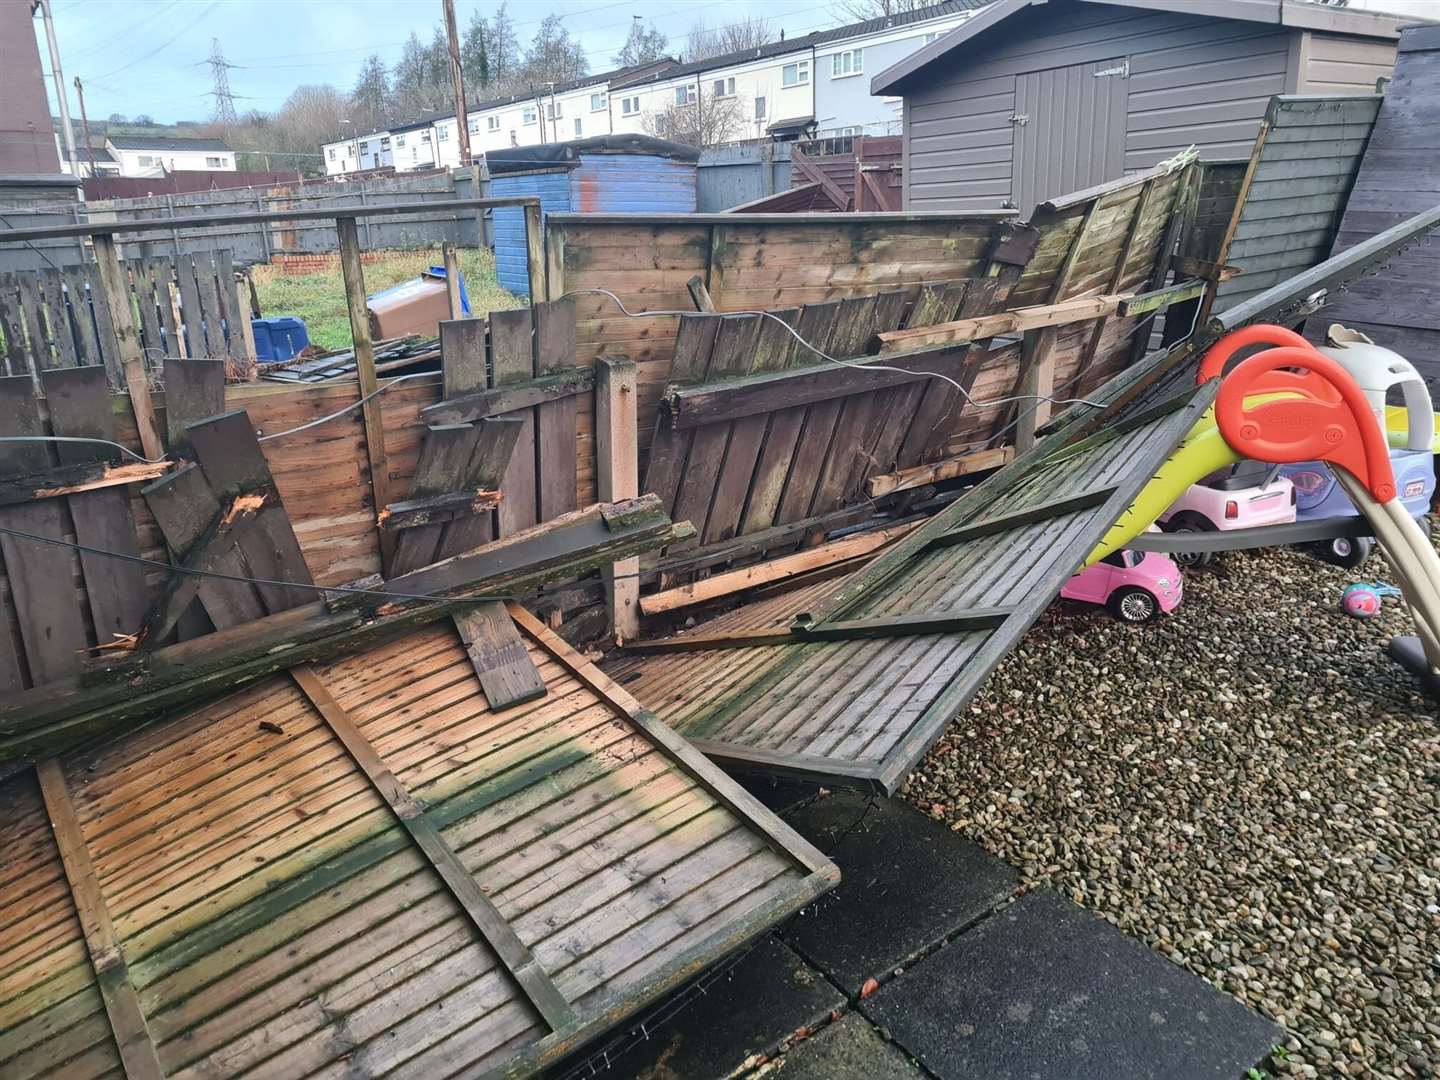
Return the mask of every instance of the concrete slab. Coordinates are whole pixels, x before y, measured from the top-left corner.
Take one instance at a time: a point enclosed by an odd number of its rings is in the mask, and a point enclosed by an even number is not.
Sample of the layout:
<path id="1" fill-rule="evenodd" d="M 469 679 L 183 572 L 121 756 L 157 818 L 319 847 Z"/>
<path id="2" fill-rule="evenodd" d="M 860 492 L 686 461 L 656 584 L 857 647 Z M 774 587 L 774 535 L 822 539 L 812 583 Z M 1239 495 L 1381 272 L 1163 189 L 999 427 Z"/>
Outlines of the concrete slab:
<path id="1" fill-rule="evenodd" d="M 884 1039 L 866 1019 L 852 1012 L 810 1038 L 795 1044 L 768 1074 L 769 1080 L 833 1080 L 844 1077 L 863 1077 L 867 1080 L 922 1080 L 925 1074 L 897 1047 Z"/>
<path id="2" fill-rule="evenodd" d="M 1018 877 L 1007 864 L 986 854 L 981 848 L 898 800 L 877 800 L 867 809 L 867 798 L 854 793 L 836 793 L 785 816 L 788 823 L 837 861 L 842 873 L 841 883 L 810 910 L 793 920 L 784 932 L 786 940 L 853 998 L 868 978 L 882 976 L 965 927 L 1013 893 Z"/>
<path id="3" fill-rule="evenodd" d="M 942 1080 L 984 1076 L 987 1080 L 1164 1076 L 1171 1080 L 1240 1077 L 1285 1036 L 1282 1029 L 1130 938 L 1095 915 L 1051 892 L 1038 890 L 998 913 L 860 1003 L 860 1010 L 886 1030 L 896 1042 Z"/>
<path id="4" fill-rule="evenodd" d="M 768 1052 L 801 1027 L 815 1027 L 845 1003 L 842 994 L 774 935 L 762 939 L 728 976 L 708 986 L 705 996 L 693 999 L 678 1012 L 652 1027 L 650 1038 L 611 1056 L 612 1070 L 606 1076 L 673 1080 L 680 1077 L 698 1079 L 728 1076 L 754 1054 Z"/>

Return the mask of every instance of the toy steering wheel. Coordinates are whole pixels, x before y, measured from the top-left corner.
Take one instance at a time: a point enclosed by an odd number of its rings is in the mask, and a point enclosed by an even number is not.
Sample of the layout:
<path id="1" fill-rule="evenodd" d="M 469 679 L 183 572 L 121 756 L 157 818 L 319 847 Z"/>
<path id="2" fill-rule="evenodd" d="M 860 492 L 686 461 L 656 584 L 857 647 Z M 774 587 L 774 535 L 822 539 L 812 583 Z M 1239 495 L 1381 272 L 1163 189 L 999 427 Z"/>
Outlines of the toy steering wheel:
<path id="1" fill-rule="evenodd" d="M 1227 335 L 1210 348 L 1201 361 L 1197 374 L 1197 385 L 1223 375 L 1225 366 L 1238 351 L 1252 345 L 1267 344 L 1305 352 L 1311 355 L 1320 355 L 1311 342 L 1292 330 L 1273 324 L 1257 324 L 1242 328 Z M 1307 370 L 1303 372 L 1276 371 L 1250 386 L 1250 394 L 1290 390 L 1299 391 L 1311 397 L 1338 401 L 1339 397 L 1330 383 Z"/>

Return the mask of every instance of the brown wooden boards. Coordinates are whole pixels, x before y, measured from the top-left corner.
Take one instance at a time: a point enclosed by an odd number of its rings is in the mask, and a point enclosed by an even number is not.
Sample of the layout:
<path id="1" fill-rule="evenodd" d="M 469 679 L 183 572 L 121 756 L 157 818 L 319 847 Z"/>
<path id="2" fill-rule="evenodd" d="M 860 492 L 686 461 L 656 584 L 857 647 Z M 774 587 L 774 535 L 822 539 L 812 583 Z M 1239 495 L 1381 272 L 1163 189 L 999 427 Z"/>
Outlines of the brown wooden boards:
<path id="1" fill-rule="evenodd" d="M 337 1070 L 352 1076 L 535 1073 L 629 1017 L 815 898 L 838 879 L 834 866 L 745 793 L 540 627 L 524 626 L 527 653 L 548 687 L 547 697 L 497 713 L 489 708 L 462 642 L 447 622 L 302 671 L 313 697 L 287 676 L 274 677 L 58 762 L 74 803 L 77 832 L 164 1073 L 298 1075 Z M 1 781 L 0 966 L 8 993 L 0 1008 L 0 1071 L 23 1080 L 54 1070 L 97 1075 L 116 1066 L 113 1038 L 30 775 Z M 540 1008 L 532 1004 L 530 989 L 549 986 Z"/>
<path id="2" fill-rule="evenodd" d="M 172 360 L 165 365 L 165 412 L 167 445 L 173 453 L 189 456 L 189 442 L 186 430 L 189 424 L 225 412 L 224 360 L 190 360 Z"/>
<path id="3" fill-rule="evenodd" d="M 499 711 L 545 695 L 545 687 L 502 603 L 496 601 L 472 606 L 455 614 L 453 620 L 473 665 L 491 709 Z"/>

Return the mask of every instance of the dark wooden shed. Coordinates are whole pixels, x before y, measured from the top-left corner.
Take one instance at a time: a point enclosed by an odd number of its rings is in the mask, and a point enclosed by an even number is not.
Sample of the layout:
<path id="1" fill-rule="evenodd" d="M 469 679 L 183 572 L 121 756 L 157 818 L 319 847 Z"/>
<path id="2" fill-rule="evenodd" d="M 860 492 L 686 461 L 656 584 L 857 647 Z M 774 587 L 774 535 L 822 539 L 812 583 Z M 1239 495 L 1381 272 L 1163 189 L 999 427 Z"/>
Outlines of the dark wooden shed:
<path id="1" fill-rule="evenodd" d="M 976 17 L 873 78 L 872 93 L 902 96 L 904 204 L 906 210 L 970 210 L 1012 205 L 1026 212 L 1040 201 L 1151 166 L 1194 144 L 1206 161 L 1247 158 L 1272 94 L 1369 94 L 1393 69 L 1399 27 L 1418 20 L 1331 7 L 1299 0 L 1000 0 Z"/>

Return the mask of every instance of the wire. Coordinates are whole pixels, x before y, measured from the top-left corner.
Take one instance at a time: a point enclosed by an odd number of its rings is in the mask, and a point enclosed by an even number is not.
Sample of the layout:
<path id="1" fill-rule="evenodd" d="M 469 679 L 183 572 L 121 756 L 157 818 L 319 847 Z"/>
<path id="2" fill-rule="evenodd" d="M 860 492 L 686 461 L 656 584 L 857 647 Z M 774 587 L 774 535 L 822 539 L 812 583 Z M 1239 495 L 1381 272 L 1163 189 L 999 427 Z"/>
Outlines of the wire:
<path id="1" fill-rule="evenodd" d="M 398 376 L 352 403 L 334 412 L 290 429 L 259 436 L 258 441 L 264 442 L 301 432 L 324 424 L 336 419 L 362 406 L 368 401 L 407 380 L 424 376 L 433 376 L 435 372 L 425 371 Z"/>
<path id="2" fill-rule="evenodd" d="M 167 455 L 157 459 L 146 458 L 120 443 L 100 438 L 49 436 L 0 436 L 0 443 L 29 443 L 34 442 L 76 444 L 93 444 L 113 447 L 132 459 L 145 464 L 161 464 L 171 459 Z"/>
<path id="3" fill-rule="evenodd" d="M 487 602 L 520 599 L 512 594 L 456 597 L 395 592 L 346 586 L 324 586 L 307 583 L 291 582 L 210 571 L 157 561 L 139 556 L 97 548 L 70 541 L 28 533 L 0 526 L 0 534 L 33 542 L 71 549 L 81 553 L 94 555 L 145 566 L 160 572 L 223 580 L 254 585 L 296 589 L 312 592 L 364 595 L 396 600 L 417 600 L 439 602 L 483 603 Z"/>
<path id="4" fill-rule="evenodd" d="M 785 329 L 799 344 L 825 361 L 844 367 L 863 370 L 886 371 L 915 376 L 927 376 L 948 383 L 974 408 L 983 409 L 1018 401 L 1046 401 L 1056 405 L 1084 404 L 1094 407 L 1102 407 L 1102 403 L 1084 398 L 1059 398 L 1047 395 L 1015 395 L 984 401 L 976 400 L 957 380 L 938 372 L 917 370 L 875 363 L 844 360 L 832 356 L 810 343 L 789 324 L 771 312 L 760 310 L 740 310 L 714 313 L 723 319 L 750 316 L 759 316 L 773 320 Z M 693 310 L 665 309 L 632 313 L 615 293 L 599 288 L 587 288 L 568 291 L 564 296 L 593 294 L 604 295 L 613 301 L 628 318 L 690 316 L 702 313 Z"/>

